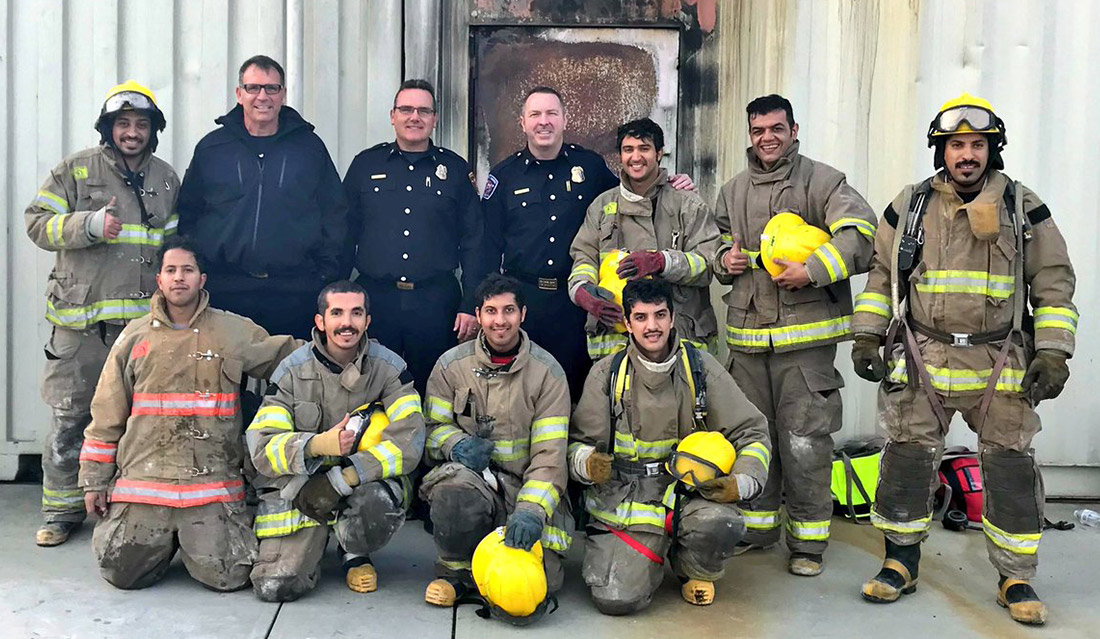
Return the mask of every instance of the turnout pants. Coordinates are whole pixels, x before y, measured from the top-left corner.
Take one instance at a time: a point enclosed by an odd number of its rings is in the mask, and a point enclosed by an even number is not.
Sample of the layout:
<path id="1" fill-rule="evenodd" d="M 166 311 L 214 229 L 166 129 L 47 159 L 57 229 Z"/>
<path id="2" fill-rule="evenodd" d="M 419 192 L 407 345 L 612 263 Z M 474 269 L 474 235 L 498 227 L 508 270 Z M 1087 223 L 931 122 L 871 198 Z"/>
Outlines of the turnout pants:
<path id="1" fill-rule="evenodd" d="M 456 462 L 449 462 L 433 469 L 425 478 L 420 491 L 421 497 L 429 503 L 434 539 L 438 555 L 435 572 L 439 576 L 457 580 L 469 586 L 474 586 L 470 570 L 473 553 L 479 542 L 497 527 L 504 524 L 515 505 L 515 497 L 519 487 L 508 487 L 500 491 L 492 489 L 483 476 Z M 564 578 L 563 557 L 571 542 L 567 531 L 573 526 L 567 505 L 562 504 L 556 509 L 552 518 L 544 527 L 542 539 L 544 567 L 549 591 L 556 592 L 562 585 Z"/>
<path id="2" fill-rule="evenodd" d="M 582 573 L 596 607 L 604 614 L 615 615 L 633 614 L 647 607 L 663 579 L 666 559 L 678 578 L 715 581 L 723 577 L 725 562 L 732 556 L 735 545 L 745 533 L 745 523 L 738 509 L 734 505 L 714 503 L 701 498 L 682 497 L 687 502 L 682 505 L 677 538 L 673 540 L 669 534 L 634 530 L 612 532 L 599 523 L 588 529 Z"/>
<path id="3" fill-rule="evenodd" d="M 90 404 L 101 372 L 111 347 L 123 329 L 122 325 L 98 323 L 87 329 L 75 330 L 54 326 L 50 340 L 45 347 L 46 363 L 42 387 L 42 396 L 52 413 L 42 458 L 43 482 L 42 512 L 45 522 L 79 522 L 85 519 L 83 492 L 78 486 L 79 457 L 84 431 L 91 421 Z"/>
<path id="4" fill-rule="evenodd" d="M 760 494 L 743 508 L 748 531 L 744 541 L 764 545 L 778 543 L 780 536 L 779 508 L 784 494 L 786 511 L 786 544 L 791 552 L 822 554 L 827 546 L 832 508 L 830 483 L 833 442 L 832 434 L 841 428 L 842 406 L 839 389 L 843 387 L 843 379 L 834 367 L 836 345 L 830 345 L 789 352 L 752 354 L 733 351 L 729 371 L 748 399 L 767 417 L 773 452 L 767 482 Z"/>
<path id="5" fill-rule="evenodd" d="M 185 567 L 191 576 L 208 588 L 218 591 L 233 591 L 247 586 L 250 567 L 256 555 L 256 541 L 251 529 L 252 516 L 244 502 L 214 503 L 191 507 L 179 508 L 116 501 L 111 503 L 106 517 L 96 525 L 93 535 L 93 547 L 103 578 L 120 589 L 140 589 L 154 584 L 164 576 L 177 549 L 181 552 Z"/>
<path id="6" fill-rule="evenodd" d="M 941 397 L 948 421 L 958 412 L 978 438 L 979 459 L 983 486 L 983 522 L 989 559 L 1002 576 L 1025 580 L 1035 577 L 1038 561 L 1037 552 L 1043 524 L 1044 491 L 1041 475 L 1030 448 L 1033 437 L 1040 429 L 1039 417 L 1025 397 L 1007 393 L 995 393 L 983 425 L 979 426 L 981 395 Z M 879 415 L 889 437 L 881 461 L 879 482 L 870 520 L 893 542 L 900 545 L 915 545 L 927 537 L 931 523 L 933 496 L 938 486 L 937 473 L 944 447 L 945 430 L 940 427 L 924 390 L 887 382 L 879 388 Z"/>
<path id="7" fill-rule="evenodd" d="M 259 543 L 259 555 L 250 573 L 254 591 L 260 600 L 276 602 L 296 600 L 316 587 L 320 574 L 320 563 L 328 541 L 330 526 L 310 521 L 311 525 L 284 536 L 262 538 Z M 393 480 L 382 480 L 356 486 L 347 498 L 347 504 L 338 514 L 333 528 L 339 545 L 348 556 L 363 557 L 384 547 L 404 522 L 407 498 L 400 482 Z"/>

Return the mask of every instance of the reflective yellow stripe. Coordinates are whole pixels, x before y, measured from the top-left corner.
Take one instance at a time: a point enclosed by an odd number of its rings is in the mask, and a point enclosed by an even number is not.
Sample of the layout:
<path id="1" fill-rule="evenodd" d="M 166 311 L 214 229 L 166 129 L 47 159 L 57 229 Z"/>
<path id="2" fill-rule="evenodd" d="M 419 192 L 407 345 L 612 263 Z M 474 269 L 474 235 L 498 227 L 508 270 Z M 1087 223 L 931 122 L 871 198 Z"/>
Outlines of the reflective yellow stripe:
<path id="1" fill-rule="evenodd" d="M 926 272 L 916 286 L 917 291 L 922 293 L 963 294 L 978 294 L 1000 299 L 1008 299 L 1014 292 L 1014 276 L 993 275 L 987 272 L 979 271 L 944 270 L 933 270 Z"/>
<path id="2" fill-rule="evenodd" d="M 560 496 L 558 490 L 549 482 L 531 479 L 526 481 L 518 493 L 516 500 L 535 504 L 543 508 L 548 518 L 551 517 L 560 500 Z"/>
<path id="3" fill-rule="evenodd" d="M 69 215 L 67 214 L 59 214 L 51 217 L 46 226 L 47 236 L 48 243 L 54 246 L 64 246 L 64 241 L 63 230 L 65 221 Z"/>
<path id="4" fill-rule="evenodd" d="M 742 249 L 742 252 L 746 254 L 749 258 L 750 266 L 751 269 L 759 269 L 763 268 L 758 263 L 760 256 L 760 251 L 754 251 Z"/>
<path id="5" fill-rule="evenodd" d="M 45 507 L 57 508 L 68 510 L 84 510 L 84 491 L 81 489 L 55 490 L 43 487 L 42 492 L 42 505 Z"/>
<path id="6" fill-rule="evenodd" d="M 273 472 L 277 474 L 289 474 L 289 466 L 286 455 L 285 444 L 293 437 L 294 433 L 282 433 L 271 437 L 265 447 L 265 455 Z"/>
<path id="7" fill-rule="evenodd" d="M 931 523 L 931 516 L 905 522 L 901 522 L 887 519 L 880 515 L 872 508 L 870 515 L 870 519 L 875 528 L 886 531 L 908 534 L 917 534 L 925 532 L 929 530 Z"/>
<path id="8" fill-rule="evenodd" d="M 47 301 L 46 319 L 56 325 L 67 328 L 83 329 L 96 323 L 109 320 L 130 320 L 139 318 L 149 313 L 150 303 L 148 299 L 108 299 L 83 306 L 68 308 L 57 308 L 51 299 Z"/>
<path id="9" fill-rule="evenodd" d="M 527 457 L 529 452 L 529 439 L 520 439 L 516 440 L 498 440 L 494 441 L 494 449 L 491 453 L 490 457 L 493 461 L 502 462 L 518 461 Z"/>
<path id="10" fill-rule="evenodd" d="M 988 519 L 983 516 L 982 521 L 985 534 L 996 546 L 1016 554 L 1027 555 L 1036 555 L 1042 535 L 1041 532 L 1020 534 L 1009 533 L 991 524 Z"/>
<path id="11" fill-rule="evenodd" d="M 745 455 L 758 459 L 766 470 L 769 466 L 771 457 L 770 450 L 760 442 L 753 442 L 742 449 L 738 455 Z"/>
<path id="12" fill-rule="evenodd" d="M 454 423 L 453 408 L 452 403 L 436 396 L 429 395 L 427 400 L 428 414 L 428 418 L 432 421 L 443 423 Z"/>
<path id="13" fill-rule="evenodd" d="M 414 414 L 422 413 L 421 403 L 419 395 L 414 393 L 397 398 L 386 410 L 386 414 L 391 423 L 404 419 Z"/>
<path id="14" fill-rule="evenodd" d="M 383 441 L 367 449 L 370 454 L 377 459 L 381 466 L 382 471 L 381 478 L 383 479 L 398 476 L 403 474 L 403 460 L 401 451 L 395 444 L 390 441 Z"/>
<path id="15" fill-rule="evenodd" d="M 467 571 L 471 569 L 471 561 L 449 561 L 441 558 L 437 558 L 437 563 L 441 566 L 453 571 L 460 571 L 465 570 Z"/>
<path id="16" fill-rule="evenodd" d="M 876 229 L 875 224 L 859 218 L 841 218 L 829 225 L 830 233 L 835 236 L 837 232 L 846 227 L 854 227 L 862 234 L 873 240 Z"/>
<path id="17" fill-rule="evenodd" d="M 650 441 L 637 439 L 630 433 L 615 431 L 614 454 L 632 461 L 637 461 L 642 459 L 659 460 L 667 458 L 680 439 L 676 438 Z"/>
<path id="18" fill-rule="evenodd" d="M 1071 309 L 1062 307 L 1039 307 L 1034 310 L 1034 328 L 1038 329 L 1045 328 L 1052 328 L 1063 329 L 1075 334 L 1079 317 L 1078 313 Z"/>
<path id="19" fill-rule="evenodd" d="M 572 537 L 563 529 L 549 525 L 544 526 L 541 541 L 543 547 L 552 550 L 564 553 L 568 550 L 572 543 Z"/>
<path id="20" fill-rule="evenodd" d="M 249 426 L 247 430 L 255 430 L 272 429 L 288 431 L 293 431 L 293 419 L 289 411 L 285 407 L 274 405 L 262 407 L 257 413 L 255 417 Z"/>
<path id="21" fill-rule="evenodd" d="M 568 279 L 570 280 L 579 279 L 584 279 L 594 283 L 598 283 L 598 273 L 596 267 L 593 265 L 585 263 L 579 263 L 573 267 Z"/>
<path id="22" fill-rule="evenodd" d="M 426 445 L 426 450 L 434 459 L 443 459 L 442 448 L 446 441 L 455 436 L 463 434 L 463 431 L 453 426 L 447 425 L 441 425 L 431 430 L 429 434 Z"/>
<path id="23" fill-rule="evenodd" d="M 684 253 L 689 265 L 689 278 L 696 278 L 706 270 L 706 260 L 698 254 L 693 252 L 686 252 Z"/>
<path id="24" fill-rule="evenodd" d="M 170 219 L 171 229 L 167 225 L 164 229 L 147 227 L 141 224 L 123 224 L 117 238 L 105 241 L 109 244 L 131 244 L 158 247 L 162 244 L 165 236 L 173 233 L 178 225 L 178 217 L 173 215 L 174 221 Z"/>
<path id="25" fill-rule="evenodd" d="M 882 316 L 888 319 L 892 318 L 892 310 L 890 296 L 869 292 L 864 292 L 855 297 L 854 313 L 866 312 Z"/>
<path id="26" fill-rule="evenodd" d="M 530 439 L 531 444 L 560 439 L 567 439 L 568 435 L 568 417 L 546 417 L 534 421 L 531 428 Z"/>
<path id="27" fill-rule="evenodd" d="M 720 236 L 720 241 L 724 243 L 728 243 L 733 244 L 733 235 L 730 233 L 721 233 Z"/>
<path id="28" fill-rule="evenodd" d="M 818 521 L 799 521 L 787 520 L 787 529 L 790 536 L 796 539 L 807 541 L 823 541 L 829 538 L 830 520 Z"/>
<path id="29" fill-rule="evenodd" d="M 992 368 L 980 370 L 964 369 L 953 369 L 930 366 L 926 364 L 925 368 L 935 389 L 947 393 L 954 392 L 984 390 L 988 384 Z M 1022 381 L 1025 371 L 1006 367 L 1002 369 L 995 390 L 1009 392 L 1023 392 Z M 900 358 L 893 361 L 889 376 L 890 381 L 900 383 L 908 383 L 908 376 L 905 358 Z"/>
<path id="30" fill-rule="evenodd" d="M 48 191 L 39 191 L 33 203 L 60 215 L 65 214 L 69 212 L 69 206 L 66 200 Z"/>
<path id="31" fill-rule="evenodd" d="M 779 511 L 754 511 L 742 509 L 741 512 L 747 528 L 754 530 L 759 530 L 763 531 L 772 530 L 779 526 Z"/>
<path id="32" fill-rule="evenodd" d="M 609 333 L 605 334 L 587 334 L 587 341 L 588 355 L 594 360 L 607 356 L 627 346 L 627 340 L 625 335 L 616 333 Z"/>
<path id="33" fill-rule="evenodd" d="M 297 508 L 278 513 L 258 514 L 254 519 L 254 532 L 259 539 L 286 536 L 306 528 L 319 526 L 319 523 L 304 515 Z"/>
<path id="34" fill-rule="evenodd" d="M 770 328 L 740 328 L 727 325 L 727 343 L 731 346 L 762 350 L 766 350 L 770 345 L 777 348 L 820 341 L 835 340 L 850 334 L 851 315 L 847 315 L 837 318 L 809 323 Z"/>
<path id="35" fill-rule="evenodd" d="M 666 511 L 666 507 L 659 505 L 653 505 L 631 501 L 624 501 L 617 505 L 614 512 L 601 509 L 599 503 L 592 496 L 586 496 L 586 510 L 595 518 L 600 521 L 614 526 L 627 527 L 638 525 L 648 525 L 664 530 Z"/>
<path id="36" fill-rule="evenodd" d="M 831 282 L 836 282 L 849 277 L 849 271 L 839 251 L 830 243 L 825 243 L 815 250 L 813 254 L 819 258 L 825 267 Z"/>

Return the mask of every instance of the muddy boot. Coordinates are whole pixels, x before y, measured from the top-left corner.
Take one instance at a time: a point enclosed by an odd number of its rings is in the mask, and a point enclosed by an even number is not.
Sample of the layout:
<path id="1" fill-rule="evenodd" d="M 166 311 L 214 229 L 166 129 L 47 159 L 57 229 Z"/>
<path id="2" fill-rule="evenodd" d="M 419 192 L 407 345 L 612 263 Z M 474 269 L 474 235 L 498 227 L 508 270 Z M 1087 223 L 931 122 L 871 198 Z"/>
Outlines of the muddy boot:
<path id="1" fill-rule="evenodd" d="M 999 591 L 997 602 L 1000 606 L 1006 608 L 1013 619 L 1018 622 L 1031 625 L 1041 625 L 1045 623 L 1047 615 L 1047 608 L 1028 581 L 1009 578 L 1002 575 L 999 580 Z"/>
<path id="2" fill-rule="evenodd" d="M 425 601 L 430 604 L 442 607 L 452 607 L 457 599 L 463 596 L 467 591 L 467 587 L 458 580 L 443 578 L 438 578 L 429 583 L 426 589 L 425 596 Z"/>
<path id="3" fill-rule="evenodd" d="M 880 572 L 862 586 L 861 594 L 864 599 L 877 603 L 890 603 L 896 601 L 903 594 L 910 594 L 916 590 L 920 555 L 920 543 L 909 546 L 900 546 L 887 539 L 885 543 L 886 549 L 884 562 Z"/>
<path id="4" fill-rule="evenodd" d="M 377 590 L 377 574 L 375 569 L 371 562 L 369 557 L 364 556 L 360 557 L 354 557 L 344 562 L 343 566 L 346 572 L 346 584 L 350 590 L 360 593 L 369 593 Z"/>
<path id="5" fill-rule="evenodd" d="M 74 522 L 56 521 L 43 524 L 36 534 L 36 544 L 41 547 L 51 547 L 60 545 L 67 541 L 71 534 L 80 526 L 80 522 Z"/>
<path id="6" fill-rule="evenodd" d="M 796 552 L 789 557 L 788 570 L 793 575 L 810 577 L 820 575 L 823 569 L 823 556 L 820 554 L 815 554 Z"/>
<path id="7" fill-rule="evenodd" d="M 681 590 L 681 594 L 684 600 L 691 604 L 700 606 L 709 605 L 713 603 L 715 596 L 715 588 L 713 582 L 694 579 L 690 579 L 682 584 Z"/>

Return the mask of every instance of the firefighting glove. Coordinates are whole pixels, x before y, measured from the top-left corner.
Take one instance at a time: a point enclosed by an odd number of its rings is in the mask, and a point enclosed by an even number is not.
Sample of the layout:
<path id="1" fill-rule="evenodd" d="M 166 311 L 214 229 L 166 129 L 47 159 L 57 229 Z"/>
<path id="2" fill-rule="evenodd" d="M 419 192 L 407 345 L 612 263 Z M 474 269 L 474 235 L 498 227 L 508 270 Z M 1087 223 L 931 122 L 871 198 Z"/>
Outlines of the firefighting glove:
<path id="1" fill-rule="evenodd" d="M 877 383 L 882 381 L 886 373 L 886 367 L 880 353 L 882 342 L 880 337 L 873 335 L 860 333 L 855 335 L 851 355 L 855 372 L 858 376 L 868 381 Z"/>
<path id="2" fill-rule="evenodd" d="M 594 317 L 602 324 L 611 327 L 623 317 L 622 309 L 612 301 L 615 296 L 609 291 L 590 283 L 586 283 L 576 290 L 574 296 L 577 305 Z"/>
<path id="3" fill-rule="evenodd" d="M 339 428 L 331 428 L 310 438 L 306 446 L 306 453 L 310 456 L 314 457 L 329 456 L 343 456 L 340 443 L 340 435 L 343 430 L 342 426 Z"/>
<path id="4" fill-rule="evenodd" d="M 594 484 L 601 484 L 611 479 L 613 455 L 594 451 L 593 450 L 585 460 L 585 474 L 590 482 Z"/>
<path id="5" fill-rule="evenodd" d="M 480 472 L 489 466 L 491 452 L 494 450 L 494 444 L 491 440 L 474 436 L 470 436 L 455 444 L 451 451 L 451 460 L 460 463 L 476 472 Z"/>
<path id="6" fill-rule="evenodd" d="M 351 493 L 351 488 L 343 478 L 342 469 L 338 467 L 332 467 L 327 473 L 314 475 L 304 484 L 293 500 L 294 507 L 307 516 L 324 525 L 329 521 L 341 498 Z"/>
<path id="7" fill-rule="evenodd" d="M 543 525 L 541 518 L 529 510 L 517 510 L 506 520 L 504 545 L 514 548 L 518 548 L 528 551 L 542 537 Z"/>
<path id="8" fill-rule="evenodd" d="M 617 274 L 620 278 L 628 280 L 641 279 L 648 276 L 661 273 L 665 268 L 665 258 L 663 253 L 659 251 L 634 251 L 622 259 L 617 269 Z"/>
<path id="9" fill-rule="evenodd" d="M 696 485 L 698 492 L 707 500 L 720 503 L 731 503 L 751 498 L 756 493 L 756 481 L 747 475 L 741 474 L 733 474 L 716 478 Z"/>
<path id="10" fill-rule="evenodd" d="M 1025 392 L 1029 393 L 1032 401 L 1037 404 L 1043 400 L 1055 398 L 1061 393 L 1069 376 L 1066 354 L 1050 349 L 1040 349 L 1036 353 L 1026 372 L 1022 382 L 1022 386 Z"/>

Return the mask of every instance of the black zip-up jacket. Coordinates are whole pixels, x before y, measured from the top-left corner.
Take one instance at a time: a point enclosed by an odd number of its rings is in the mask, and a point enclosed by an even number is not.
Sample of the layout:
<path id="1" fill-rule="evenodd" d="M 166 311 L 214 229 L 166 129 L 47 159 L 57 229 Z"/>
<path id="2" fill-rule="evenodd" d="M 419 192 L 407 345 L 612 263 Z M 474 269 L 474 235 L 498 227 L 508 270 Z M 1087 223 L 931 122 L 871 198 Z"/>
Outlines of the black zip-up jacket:
<path id="1" fill-rule="evenodd" d="M 207 259 L 207 271 L 213 274 L 266 276 L 300 281 L 305 289 L 347 275 L 339 264 L 346 230 L 347 205 L 340 178 L 323 142 L 297 111 L 284 105 L 280 110 L 278 132 L 267 139 L 252 138 L 245 130 L 242 107 L 238 105 L 214 121 L 221 126 L 204 136 L 197 145 L 182 184 L 178 202 L 179 232 L 192 238 Z"/>

